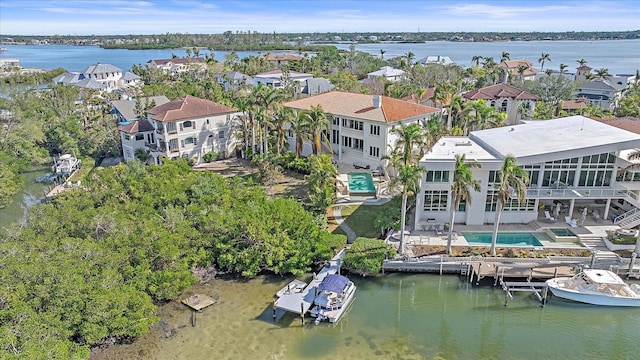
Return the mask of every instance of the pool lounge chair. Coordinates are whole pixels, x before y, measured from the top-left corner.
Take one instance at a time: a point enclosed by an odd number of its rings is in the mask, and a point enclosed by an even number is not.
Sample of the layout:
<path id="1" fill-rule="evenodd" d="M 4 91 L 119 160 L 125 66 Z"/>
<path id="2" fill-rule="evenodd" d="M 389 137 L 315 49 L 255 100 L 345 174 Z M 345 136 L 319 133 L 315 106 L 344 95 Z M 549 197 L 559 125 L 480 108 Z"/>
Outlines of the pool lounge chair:
<path id="1" fill-rule="evenodd" d="M 567 224 L 568 224 L 572 227 L 578 227 L 577 223 L 577 219 L 571 219 L 571 217 L 570 216 L 566 216 L 565 219 Z"/>
<path id="2" fill-rule="evenodd" d="M 545 216 L 545 220 L 548 222 L 552 223 L 556 221 L 555 218 L 550 215 L 549 211 L 546 211 L 544 212 Z"/>

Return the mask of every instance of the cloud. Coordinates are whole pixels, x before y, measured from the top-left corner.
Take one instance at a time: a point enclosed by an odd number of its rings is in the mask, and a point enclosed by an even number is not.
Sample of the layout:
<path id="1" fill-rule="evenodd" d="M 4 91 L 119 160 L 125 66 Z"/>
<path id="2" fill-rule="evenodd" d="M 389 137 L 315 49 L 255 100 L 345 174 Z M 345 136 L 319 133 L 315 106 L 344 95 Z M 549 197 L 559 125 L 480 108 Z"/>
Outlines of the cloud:
<path id="1" fill-rule="evenodd" d="M 569 6 L 561 6 L 557 5 L 553 6 L 534 6 L 530 7 L 518 6 L 505 6 L 481 4 L 473 4 L 469 5 L 458 5 L 452 6 L 447 9 L 452 15 L 459 16 L 479 16 L 502 17 L 517 17 L 543 13 L 558 12 L 567 11 L 573 8 Z"/>

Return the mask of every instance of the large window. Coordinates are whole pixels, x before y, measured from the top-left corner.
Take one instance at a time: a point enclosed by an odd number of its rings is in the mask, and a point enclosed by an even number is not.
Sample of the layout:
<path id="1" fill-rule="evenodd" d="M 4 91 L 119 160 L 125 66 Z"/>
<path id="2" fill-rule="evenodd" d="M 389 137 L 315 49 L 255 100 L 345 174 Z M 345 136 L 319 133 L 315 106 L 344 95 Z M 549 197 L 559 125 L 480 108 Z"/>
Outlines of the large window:
<path id="1" fill-rule="evenodd" d="M 378 158 L 380 157 L 379 152 L 379 148 L 377 147 L 370 146 L 369 153 L 370 156 Z"/>
<path id="2" fill-rule="evenodd" d="M 339 144 L 339 131 L 334 129 L 333 131 L 332 129 L 332 137 L 331 139 L 333 144 Z"/>
<path id="3" fill-rule="evenodd" d="M 601 154 L 597 154 L 583 157 L 580 175 L 578 182 L 578 186 L 597 187 L 605 187 L 610 185 L 611 178 L 612 178 L 615 165 L 615 155 L 608 153 Z"/>
<path id="4" fill-rule="evenodd" d="M 527 199 L 521 203 L 517 198 L 508 198 L 506 203 L 504 204 L 503 211 L 535 211 L 535 199 Z M 488 190 L 485 205 L 485 211 L 489 212 L 493 212 L 497 211 L 498 197 L 498 190 Z"/>
<path id="5" fill-rule="evenodd" d="M 355 120 L 347 119 L 342 119 L 342 125 L 343 127 L 362 131 L 363 129 L 363 123 L 364 122 Z"/>
<path id="6" fill-rule="evenodd" d="M 353 148 L 356 150 L 363 150 L 364 143 L 362 139 L 358 139 L 354 138 L 353 141 Z"/>
<path id="7" fill-rule="evenodd" d="M 423 207 L 425 211 L 447 211 L 448 191 L 446 190 L 426 190 L 424 197 L 424 207 Z"/>
<path id="8" fill-rule="evenodd" d="M 380 126 L 378 125 L 370 125 L 370 134 L 373 135 L 380 135 Z"/>
<path id="9" fill-rule="evenodd" d="M 448 183 L 449 181 L 449 171 L 443 171 L 437 170 L 439 171 L 427 171 L 426 178 L 426 182 L 443 183 Z"/>

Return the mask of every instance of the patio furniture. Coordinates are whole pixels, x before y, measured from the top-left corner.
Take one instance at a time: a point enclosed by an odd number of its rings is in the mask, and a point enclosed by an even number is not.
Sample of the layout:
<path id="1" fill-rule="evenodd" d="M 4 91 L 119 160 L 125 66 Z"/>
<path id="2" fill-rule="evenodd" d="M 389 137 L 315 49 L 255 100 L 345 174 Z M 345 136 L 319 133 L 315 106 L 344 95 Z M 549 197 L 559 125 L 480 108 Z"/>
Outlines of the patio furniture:
<path id="1" fill-rule="evenodd" d="M 549 211 L 546 211 L 544 212 L 545 216 L 545 220 L 550 223 L 552 223 L 556 221 L 555 218 L 550 215 Z"/>
<path id="2" fill-rule="evenodd" d="M 571 217 L 570 216 L 566 216 L 565 219 L 566 223 L 573 227 L 573 228 L 578 227 L 577 223 L 577 219 L 571 219 Z"/>

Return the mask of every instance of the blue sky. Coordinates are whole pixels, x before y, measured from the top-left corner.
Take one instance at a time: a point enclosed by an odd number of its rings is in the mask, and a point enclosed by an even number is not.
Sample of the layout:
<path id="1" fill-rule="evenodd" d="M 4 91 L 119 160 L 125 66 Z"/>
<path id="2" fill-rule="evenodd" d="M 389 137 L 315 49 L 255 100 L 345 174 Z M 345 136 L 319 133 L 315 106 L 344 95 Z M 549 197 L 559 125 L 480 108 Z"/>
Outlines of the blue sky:
<path id="1" fill-rule="evenodd" d="M 380 0 L 345 1 L 329 0 L 283 1 L 251 0 L 155 0 L 0 0 L 0 33 L 18 35 L 78 35 L 188 33 L 221 33 L 225 31 L 292 32 L 388 32 L 468 31 L 575 31 L 640 30 L 640 0 L 597 1 L 583 0 L 476 1 Z"/>

